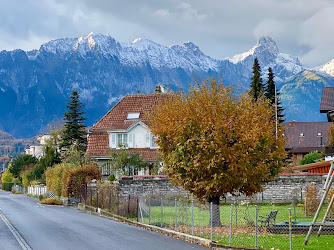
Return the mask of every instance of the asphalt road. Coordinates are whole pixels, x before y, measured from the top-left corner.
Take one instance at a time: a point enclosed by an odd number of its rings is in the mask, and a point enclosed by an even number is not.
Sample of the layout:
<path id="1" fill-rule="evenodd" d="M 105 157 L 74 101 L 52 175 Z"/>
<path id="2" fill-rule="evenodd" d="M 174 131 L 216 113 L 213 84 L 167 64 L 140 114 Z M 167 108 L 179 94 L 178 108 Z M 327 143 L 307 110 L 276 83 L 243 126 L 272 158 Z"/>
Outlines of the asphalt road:
<path id="1" fill-rule="evenodd" d="M 207 249 L 207 248 L 163 235 L 125 224 L 88 214 L 73 208 L 58 206 L 51 206 L 41 205 L 37 199 L 29 197 L 25 195 L 15 195 L 4 191 L 0 191 L 0 249 L 4 249 L 8 250 L 15 249 L 72 249 L 168 249 Z"/>

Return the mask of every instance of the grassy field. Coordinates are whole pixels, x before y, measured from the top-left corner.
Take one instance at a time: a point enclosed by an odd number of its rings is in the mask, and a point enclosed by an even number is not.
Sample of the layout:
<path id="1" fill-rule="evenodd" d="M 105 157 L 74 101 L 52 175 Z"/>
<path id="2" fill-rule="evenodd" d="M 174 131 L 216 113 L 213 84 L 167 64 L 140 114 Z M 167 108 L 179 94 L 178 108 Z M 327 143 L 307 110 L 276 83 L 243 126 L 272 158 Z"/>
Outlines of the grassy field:
<path id="1" fill-rule="evenodd" d="M 255 205 L 238 205 L 233 207 L 232 228 L 233 235 L 232 240 L 232 246 L 251 248 L 255 247 L 254 225 L 255 219 Z M 272 234 L 264 228 L 258 232 L 258 247 L 265 249 L 289 249 L 289 234 Z M 306 234 L 301 235 L 293 235 L 293 249 L 334 249 L 334 235 L 323 235 L 318 238 L 312 235 L 307 246 L 303 246 Z M 201 237 L 210 238 L 210 219 L 209 206 L 202 205 L 198 206 L 194 206 L 193 210 L 194 218 L 194 234 Z M 218 242 L 225 245 L 229 245 L 230 219 L 231 209 L 231 205 L 220 205 L 220 215 L 223 226 L 221 227 L 213 228 L 213 239 Z M 261 216 L 266 217 L 271 211 L 278 210 L 276 219 L 276 223 L 289 220 L 289 208 L 291 208 L 292 218 L 294 222 L 294 209 L 293 204 L 289 205 L 261 205 L 257 205 L 258 211 L 258 221 Z M 191 233 L 191 204 L 178 203 L 177 208 L 177 230 L 181 232 Z M 175 206 L 171 203 L 163 206 L 162 213 L 162 222 L 163 226 L 171 229 L 175 229 Z M 151 217 L 150 224 L 161 226 L 161 206 L 151 206 L 150 211 Z M 296 222 L 312 222 L 313 216 L 308 217 L 304 215 L 304 208 L 302 205 L 296 206 Z M 149 209 L 146 205 L 142 212 L 143 215 L 142 222 L 149 224 Z M 323 207 L 318 222 L 322 219 L 327 207 Z M 260 222 L 257 223 L 260 227 Z"/>
<path id="2" fill-rule="evenodd" d="M 278 210 L 276 222 L 285 221 L 289 221 L 289 208 L 291 208 L 292 218 L 293 222 L 295 219 L 293 205 L 258 205 L 258 221 L 261 217 L 266 217 L 271 211 Z M 233 225 L 247 225 L 251 222 L 255 222 L 255 206 L 253 205 L 245 206 L 247 205 L 238 205 L 233 207 Z M 204 226 L 209 225 L 210 219 L 209 207 L 204 205 L 198 207 L 194 205 L 194 226 Z M 177 215 L 179 223 L 191 225 L 191 205 L 178 204 L 177 209 Z M 175 219 L 175 206 L 163 206 L 162 213 L 162 218 L 164 223 L 174 223 Z M 222 225 L 230 225 L 230 219 L 231 209 L 230 205 L 220 205 L 220 214 Z M 304 216 L 304 207 L 301 205 L 296 205 L 296 222 L 311 222 L 314 216 Z M 150 211 L 152 223 L 161 221 L 161 206 L 151 206 Z M 144 220 L 145 224 L 149 222 L 148 213 L 148 207 L 145 207 Z M 321 211 L 319 219 L 323 217 L 326 210 L 326 206 L 324 206 Z"/>

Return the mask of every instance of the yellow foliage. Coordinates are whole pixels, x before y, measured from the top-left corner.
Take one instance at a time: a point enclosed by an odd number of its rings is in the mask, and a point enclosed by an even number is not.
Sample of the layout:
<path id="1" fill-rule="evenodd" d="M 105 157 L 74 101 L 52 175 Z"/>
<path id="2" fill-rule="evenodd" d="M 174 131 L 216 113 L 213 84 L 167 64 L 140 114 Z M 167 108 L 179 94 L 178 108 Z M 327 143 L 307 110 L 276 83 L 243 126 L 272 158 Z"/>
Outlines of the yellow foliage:
<path id="1" fill-rule="evenodd" d="M 334 146 L 334 124 L 331 124 L 331 125 L 328 130 L 327 132 L 327 136 L 329 143 L 330 146 Z"/>
<path id="2" fill-rule="evenodd" d="M 46 181 L 46 185 L 48 190 L 54 192 L 57 196 L 61 196 L 62 189 L 64 176 L 66 175 L 66 173 L 72 169 L 78 167 L 74 165 L 68 163 L 58 164 L 50 168 L 49 168 L 45 171 Z"/>
<path id="3" fill-rule="evenodd" d="M 149 114 L 151 132 L 157 137 L 157 143 L 163 156 L 165 169 L 174 184 L 180 185 L 201 199 L 223 196 L 228 192 L 234 194 L 239 192 L 248 195 L 261 191 L 261 185 L 277 174 L 285 156 L 285 142 L 283 138 L 283 128 L 279 125 L 276 137 L 275 130 L 274 110 L 265 99 L 260 98 L 255 103 L 246 93 L 238 96 L 233 91 L 232 87 L 225 87 L 213 78 L 191 86 L 188 94 L 184 92 L 172 93 L 163 105 L 157 107 Z"/>
<path id="4" fill-rule="evenodd" d="M 5 170 L 2 175 L 1 180 L 4 183 L 10 183 L 14 181 L 14 179 L 13 175 L 9 170 L 9 168 L 5 169 Z"/>

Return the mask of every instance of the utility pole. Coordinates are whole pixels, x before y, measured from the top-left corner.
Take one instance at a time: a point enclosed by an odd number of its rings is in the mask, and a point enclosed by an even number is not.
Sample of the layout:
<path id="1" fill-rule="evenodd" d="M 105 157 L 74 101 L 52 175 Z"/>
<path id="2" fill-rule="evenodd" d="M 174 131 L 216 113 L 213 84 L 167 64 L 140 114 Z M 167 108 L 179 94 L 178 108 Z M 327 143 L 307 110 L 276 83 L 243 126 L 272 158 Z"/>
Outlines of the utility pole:
<path id="1" fill-rule="evenodd" d="M 278 131 L 278 123 L 277 119 L 278 121 L 277 106 L 277 95 L 276 86 L 276 82 L 275 85 L 275 122 L 276 136 L 276 140 L 278 137 L 278 133 L 277 135 Z"/>

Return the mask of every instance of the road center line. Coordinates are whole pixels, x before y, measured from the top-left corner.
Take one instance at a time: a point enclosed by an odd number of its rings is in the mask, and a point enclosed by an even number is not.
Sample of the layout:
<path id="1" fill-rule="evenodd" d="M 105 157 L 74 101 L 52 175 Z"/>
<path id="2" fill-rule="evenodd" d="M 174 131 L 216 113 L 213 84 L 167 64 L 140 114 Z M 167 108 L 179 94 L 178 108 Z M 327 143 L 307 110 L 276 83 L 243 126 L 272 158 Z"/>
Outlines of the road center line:
<path id="1" fill-rule="evenodd" d="M 24 250 L 32 250 L 32 249 L 29 245 L 20 234 L 1 211 L 0 209 L 0 216 L 1 218 L 9 229 L 13 235 L 16 239 L 17 241 Z"/>

